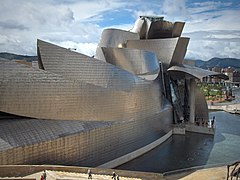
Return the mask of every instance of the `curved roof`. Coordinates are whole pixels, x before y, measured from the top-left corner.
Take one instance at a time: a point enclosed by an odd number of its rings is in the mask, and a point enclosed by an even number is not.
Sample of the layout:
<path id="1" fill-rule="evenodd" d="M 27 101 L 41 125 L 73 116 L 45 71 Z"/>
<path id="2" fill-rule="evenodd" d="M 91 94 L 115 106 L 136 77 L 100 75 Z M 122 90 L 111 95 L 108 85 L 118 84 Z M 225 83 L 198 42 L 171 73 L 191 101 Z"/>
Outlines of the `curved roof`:
<path id="1" fill-rule="evenodd" d="M 93 58 L 89 59 L 68 50 L 61 52 L 60 48 L 40 45 L 38 50 L 40 57 L 40 61 L 45 70 L 32 68 L 26 65 L 6 60 L 0 60 L 0 111 L 17 115 L 42 119 L 67 120 L 98 121 L 112 121 L 134 119 L 140 116 L 147 117 L 153 114 L 158 114 L 161 110 L 161 102 L 162 98 L 159 89 L 159 85 L 151 81 L 147 81 L 137 77 L 133 74 L 119 68 L 108 63 L 97 60 Z M 53 56 L 55 52 L 56 57 Z"/>
<path id="2" fill-rule="evenodd" d="M 224 74 L 211 71 L 205 70 L 200 68 L 194 67 L 187 65 L 184 64 L 180 66 L 173 66 L 168 69 L 169 72 L 181 72 L 192 76 L 202 81 L 203 78 L 208 76 L 212 77 L 216 77 L 227 80 L 228 78 L 228 76 L 224 75 Z"/>
<path id="3" fill-rule="evenodd" d="M 90 57 L 77 52 L 72 51 L 68 49 L 40 40 L 37 41 L 39 63 L 43 66 L 40 68 L 52 73 L 58 74 L 69 80 L 80 81 L 104 88 L 110 88 L 120 90 L 124 90 L 127 86 L 131 88 L 134 84 L 143 83 L 141 79 L 126 71 L 106 62 L 101 61 L 95 58 Z M 124 89 L 122 84 L 125 84 Z"/>
<path id="4" fill-rule="evenodd" d="M 96 50 L 96 54 L 95 57 L 100 60 L 105 61 L 106 61 L 105 57 L 104 56 L 101 48 L 104 47 L 111 47 L 115 48 L 125 46 L 126 41 L 129 40 L 136 40 L 140 39 L 139 36 L 139 34 L 137 33 L 127 31 L 118 29 L 106 29 L 102 31 L 101 38 Z"/>
<path id="5" fill-rule="evenodd" d="M 66 120 L 56 120 L 36 119 L 16 116 L 0 112 L 0 122 L 1 122 L 0 127 L 0 151 L 2 151 L 16 147 L 20 147 L 33 144 L 51 140 L 70 135 L 76 134 L 94 129 L 111 125 L 116 122 L 91 121 L 91 122 L 84 121 Z M 5 116 L 2 120 L 1 118 L 1 117 Z"/>

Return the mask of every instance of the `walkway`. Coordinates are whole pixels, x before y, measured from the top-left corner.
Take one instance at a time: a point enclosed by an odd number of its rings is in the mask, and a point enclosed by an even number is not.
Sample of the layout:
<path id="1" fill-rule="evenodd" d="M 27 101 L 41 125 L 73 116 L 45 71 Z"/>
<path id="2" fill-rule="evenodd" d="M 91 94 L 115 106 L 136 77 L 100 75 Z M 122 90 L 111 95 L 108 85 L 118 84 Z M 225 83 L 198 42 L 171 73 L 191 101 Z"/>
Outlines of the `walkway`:
<path id="1" fill-rule="evenodd" d="M 47 176 L 47 180 L 84 180 L 88 179 L 87 171 L 90 168 L 86 167 L 67 166 L 45 165 L 0 165 L 0 180 L 8 180 L 12 179 L 19 180 L 17 179 L 24 180 L 39 180 L 45 169 Z M 92 174 L 92 180 L 113 180 L 112 175 L 113 171 L 119 175 L 119 180 L 159 180 L 163 179 L 163 175 L 159 173 L 142 172 L 134 171 L 130 171 L 113 169 L 97 168 L 91 168 Z"/>
<path id="2" fill-rule="evenodd" d="M 88 179 L 88 177 L 87 173 L 75 173 L 71 172 L 55 171 L 46 171 L 47 175 L 47 180 L 68 180 L 84 180 Z M 112 177 L 110 175 L 92 174 L 93 180 L 112 180 Z M 27 179 L 29 178 L 33 179 L 40 180 L 41 174 L 44 172 L 43 171 L 30 175 L 23 177 Z M 134 178 L 124 177 L 120 177 L 120 180 L 142 180 L 139 178 Z"/>
<path id="3" fill-rule="evenodd" d="M 227 168 L 228 167 L 224 166 L 223 167 L 219 167 L 203 169 L 199 170 L 192 170 L 181 172 L 171 173 L 168 175 L 164 175 L 163 179 L 168 180 L 177 180 L 175 179 L 184 180 L 193 180 L 191 179 L 198 180 L 223 180 L 227 179 Z M 46 171 L 47 173 L 47 180 L 87 180 L 88 176 L 86 173 L 77 173 L 58 171 Z M 112 178 L 110 175 L 92 174 L 93 180 L 112 180 Z M 40 180 L 40 176 L 44 172 L 42 171 L 40 172 L 23 177 L 20 178 L 23 180 L 27 179 L 25 180 L 33 179 Z M 143 180 L 140 178 L 120 177 L 120 180 Z M 8 178 L 0 178 L 0 180 L 2 179 L 7 180 Z M 13 179 L 15 178 L 10 178 L 9 179 Z"/>

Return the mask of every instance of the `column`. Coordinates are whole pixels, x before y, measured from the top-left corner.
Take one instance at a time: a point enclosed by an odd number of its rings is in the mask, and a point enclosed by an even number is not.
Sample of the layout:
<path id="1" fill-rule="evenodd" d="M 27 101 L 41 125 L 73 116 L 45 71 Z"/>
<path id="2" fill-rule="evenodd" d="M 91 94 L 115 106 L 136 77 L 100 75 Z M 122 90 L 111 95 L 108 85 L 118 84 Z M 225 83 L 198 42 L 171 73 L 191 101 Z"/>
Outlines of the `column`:
<path id="1" fill-rule="evenodd" d="M 189 98 L 190 112 L 189 122 L 191 123 L 195 123 L 195 87 L 196 85 L 195 80 L 196 79 L 192 78 L 190 80 L 190 90 L 189 94 L 190 96 Z"/>

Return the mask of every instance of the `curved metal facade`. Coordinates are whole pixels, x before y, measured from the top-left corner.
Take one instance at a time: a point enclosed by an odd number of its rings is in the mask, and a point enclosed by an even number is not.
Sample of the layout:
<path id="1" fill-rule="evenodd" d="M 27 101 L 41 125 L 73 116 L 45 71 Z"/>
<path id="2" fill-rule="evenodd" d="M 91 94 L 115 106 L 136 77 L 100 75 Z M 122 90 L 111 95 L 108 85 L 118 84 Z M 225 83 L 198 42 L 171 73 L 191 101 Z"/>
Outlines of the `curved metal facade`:
<path id="1" fill-rule="evenodd" d="M 173 66 L 167 70 L 172 74 L 173 77 L 178 72 L 184 73 L 185 75 L 188 74 L 188 75 L 196 78 L 202 81 L 203 78 L 209 76 L 214 76 L 224 79 L 228 79 L 228 77 L 226 75 L 212 71 L 210 71 L 202 69 L 199 68 L 186 65 L 183 65 L 179 66 Z"/>
<path id="2" fill-rule="evenodd" d="M 63 120 L 80 120 L 91 121 L 95 120 L 108 121 L 136 119 L 139 116 L 147 117 L 153 114 L 159 113 L 162 108 L 162 98 L 158 84 L 152 82 L 142 81 L 138 84 L 131 81 L 125 86 L 123 85 L 124 90 L 118 90 L 110 88 L 105 88 L 79 80 L 75 81 L 63 76 L 36 69 L 30 68 L 27 66 L 12 62 L 6 61 L 0 61 L 0 70 L 1 86 L 0 90 L 1 98 L 0 111 L 6 112 L 18 115 L 37 118 Z M 109 71 L 108 73 L 114 77 L 114 72 Z M 147 93 L 151 92 L 150 97 Z M 90 70 L 90 72 L 96 73 L 95 72 Z"/>
<path id="3" fill-rule="evenodd" d="M 103 52 L 105 57 L 106 57 L 107 62 L 121 68 L 138 76 L 149 80 L 153 80 L 158 76 L 160 69 L 157 57 L 156 57 L 155 53 L 150 52 L 136 49 L 118 48 L 106 48 L 102 47 Z M 152 75 L 150 79 L 149 79 L 147 75 Z"/>
<path id="4" fill-rule="evenodd" d="M 190 93 L 189 83 L 186 79 L 207 75 L 200 70 L 183 68 L 182 64 L 186 51 L 189 39 L 180 37 L 184 23 L 171 23 L 163 20 L 163 18 L 145 17 L 139 20 L 132 32 L 115 29 L 108 29 L 104 30 L 97 48 L 95 57 L 90 57 L 38 39 L 37 44 L 38 61 L 40 69 L 34 68 L 8 60 L 0 59 L 0 164 L 8 164 L 47 163 L 89 166 L 97 166 L 136 150 L 160 138 L 171 130 L 173 117 L 181 118 L 185 115 L 183 106 L 188 107 L 188 97 Z M 196 90 L 197 97 L 192 102 L 197 102 L 195 108 L 196 116 L 206 116 L 207 110 L 205 101 L 200 91 Z M 3 119 L 1 112 L 22 116 Z M 7 159 L 11 154 L 15 157 Z M 180 71 L 181 76 L 177 76 Z"/>
<path id="5" fill-rule="evenodd" d="M 124 47 L 127 40 L 132 40 L 139 39 L 139 34 L 137 33 L 127 31 L 116 29 L 106 29 L 104 30 L 103 30 L 100 41 L 96 50 L 96 54 L 95 56 L 96 58 L 101 60 L 106 61 L 105 57 L 104 56 L 101 48 L 103 47 L 107 47 L 120 48 Z"/>
<path id="6" fill-rule="evenodd" d="M 195 100 L 196 104 L 195 109 L 196 114 L 195 115 L 196 119 L 201 118 L 202 118 L 207 121 L 208 121 L 209 117 L 208 108 L 207 102 L 206 102 L 204 94 L 202 92 L 199 87 L 196 86 L 195 91 Z"/>
<path id="7" fill-rule="evenodd" d="M 127 49 L 128 48 L 133 48 L 140 49 L 148 51 L 153 52 L 157 55 L 158 60 L 163 64 L 164 69 L 166 69 L 173 65 L 178 64 L 182 64 L 186 51 L 189 40 L 189 38 L 181 38 L 177 37 L 175 38 L 156 39 L 136 40 L 128 40 L 126 44 Z"/>
<path id="8" fill-rule="evenodd" d="M 172 110 L 169 105 L 158 114 L 149 117 L 148 119 L 139 117 L 138 120 L 110 122 L 90 121 L 92 122 L 70 120 L 66 121 L 62 120 L 50 120 L 26 118 L 10 116 L 0 114 L 0 118 L 3 116 L 8 119 L 0 119 L 0 164 L 51 164 L 62 165 L 97 166 L 136 150 L 156 140 L 166 134 L 171 128 Z"/>
<path id="9" fill-rule="evenodd" d="M 154 39 L 165 38 L 180 37 L 185 23 L 183 22 L 177 22 L 173 23 L 168 21 L 162 20 L 165 18 L 161 17 L 141 16 L 140 17 L 137 21 L 136 21 L 132 30 L 130 31 L 134 32 L 139 33 L 140 37 L 140 39 Z"/>
<path id="10" fill-rule="evenodd" d="M 71 79 L 71 80 L 84 82 L 105 88 L 114 89 L 126 90 L 131 87 L 135 85 L 144 83 L 144 81 L 130 73 L 110 64 L 88 56 L 57 46 L 53 44 L 38 40 L 37 44 L 38 48 L 38 52 L 39 64 L 41 64 L 40 68 L 52 73 L 58 74 L 62 76 L 67 79 Z"/>

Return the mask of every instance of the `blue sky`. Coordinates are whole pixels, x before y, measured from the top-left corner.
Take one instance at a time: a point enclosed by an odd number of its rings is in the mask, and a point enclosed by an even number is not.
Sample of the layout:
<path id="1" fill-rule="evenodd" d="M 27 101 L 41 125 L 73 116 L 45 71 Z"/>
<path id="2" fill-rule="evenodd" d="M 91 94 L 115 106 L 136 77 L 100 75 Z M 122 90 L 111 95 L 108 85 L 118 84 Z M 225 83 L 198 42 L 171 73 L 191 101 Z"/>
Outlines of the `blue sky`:
<path id="1" fill-rule="evenodd" d="M 77 51 L 88 55 L 94 55 L 96 47 L 103 29 L 108 28 L 117 28 L 127 30 L 131 29 L 136 19 L 141 15 L 145 15 L 164 16 L 165 20 L 174 21 L 184 21 L 186 22 L 182 36 L 191 37 L 186 56 L 186 58 L 207 60 L 213 57 L 225 57 L 240 58 L 240 2 L 236 0 L 201 1 L 197 0 L 150 0 L 148 1 L 136 0 L 43 0 L 39 1 L 35 0 L 1 0 L 0 13 L 0 52 L 9 52 L 28 55 L 36 55 L 36 39 L 42 39 L 59 45 L 68 48 L 76 48 Z"/>

